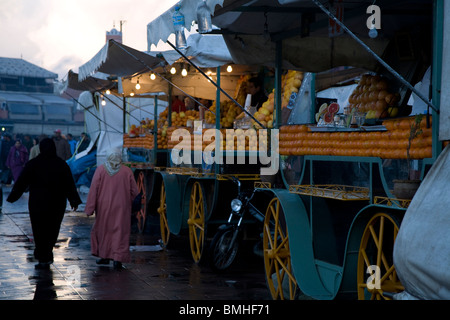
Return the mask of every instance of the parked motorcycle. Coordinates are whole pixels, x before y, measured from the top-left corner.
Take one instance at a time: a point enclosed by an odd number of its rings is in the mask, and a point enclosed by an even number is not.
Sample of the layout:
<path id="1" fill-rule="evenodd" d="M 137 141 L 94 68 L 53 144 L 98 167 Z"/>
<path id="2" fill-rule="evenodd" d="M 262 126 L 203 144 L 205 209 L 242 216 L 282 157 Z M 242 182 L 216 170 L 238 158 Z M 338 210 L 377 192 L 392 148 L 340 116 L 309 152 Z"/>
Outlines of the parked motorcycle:
<path id="1" fill-rule="evenodd" d="M 241 240 L 241 233 L 243 229 L 243 222 L 247 217 L 251 217 L 261 224 L 264 220 L 264 214 L 255 207 L 251 202 L 253 198 L 258 191 L 256 188 L 242 188 L 240 179 L 232 176 L 227 177 L 237 185 L 238 192 L 238 196 L 231 201 L 231 211 L 227 223 L 220 226 L 217 231 L 211 242 L 209 252 L 209 258 L 210 266 L 214 271 L 219 272 L 223 271 L 231 267 L 238 253 Z"/>

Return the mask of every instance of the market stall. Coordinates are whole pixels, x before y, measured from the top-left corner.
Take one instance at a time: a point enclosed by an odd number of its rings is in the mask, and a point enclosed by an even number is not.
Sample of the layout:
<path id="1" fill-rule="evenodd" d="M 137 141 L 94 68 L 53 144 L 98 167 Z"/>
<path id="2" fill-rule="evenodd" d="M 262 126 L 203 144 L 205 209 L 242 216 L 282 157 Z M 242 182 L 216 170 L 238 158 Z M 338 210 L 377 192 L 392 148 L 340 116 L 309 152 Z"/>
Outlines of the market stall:
<path id="1" fill-rule="evenodd" d="M 334 2 L 334 7 L 315 1 L 280 0 L 243 2 L 224 1 L 223 6 L 215 10 L 212 22 L 220 27 L 234 60 L 239 63 L 257 63 L 276 66 L 277 79 L 276 88 L 283 88 L 281 81 L 285 69 L 293 69 L 315 73 L 348 66 L 365 69 L 357 80 L 345 106 L 339 106 L 333 101 L 318 102 L 314 74 L 304 99 L 312 107 L 310 121 L 296 122 L 278 117 L 275 122 L 280 130 L 279 147 L 283 188 L 264 188 L 274 195 L 267 209 L 264 227 L 264 251 L 266 274 L 271 294 L 275 299 L 294 298 L 300 293 L 318 299 L 353 298 L 387 299 L 404 289 L 394 267 L 393 252 L 395 240 L 411 196 L 400 195 L 393 184 L 401 179 L 412 180 L 411 171 L 415 171 L 419 184 L 442 149 L 442 143 L 437 139 L 438 125 L 441 39 L 429 35 L 439 35 L 442 22 L 437 6 L 439 2 L 427 1 L 408 3 L 409 12 L 399 13 L 396 9 L 403 4 L 384 1 L 376 1 L 383 15 L 383 26 L 379 29 L 367 27 L 369 4 L 342 1 Z M 412 85 L 421 80 L 431 63 L 433 88 L 429 98 Z M 408 102 L 412 92 L 425 103 L 420 116 L 412 114 Z M 282 89 L 275 92 L 276 112 L 280 115 L 286 108 L 281 104 Z M 287 110 L 292 116 L 295 110 Z"/>

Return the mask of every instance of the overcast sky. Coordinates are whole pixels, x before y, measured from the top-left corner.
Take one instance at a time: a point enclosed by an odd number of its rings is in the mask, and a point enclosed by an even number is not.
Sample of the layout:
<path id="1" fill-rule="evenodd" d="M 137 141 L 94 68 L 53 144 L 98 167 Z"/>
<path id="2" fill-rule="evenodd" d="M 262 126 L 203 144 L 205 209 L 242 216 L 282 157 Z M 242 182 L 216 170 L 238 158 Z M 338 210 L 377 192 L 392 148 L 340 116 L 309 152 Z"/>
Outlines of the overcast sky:
<path id="1" fill-rule="evenodd" d="M 60 81 L 71 69 L 78 72 L 78 67 L 93 57 L 105 44 L 106 31 L 110 31 L 115 24 L 116 29 L 120 29 L 119 20 L 126 21 L 123 26 L 123 43 L 138 50 L 147 51 L 147 24 L 173 6 L 178 0 L 152 0 L 138 1 L 114 0 L 0 0 L 0 57 L 20 58 L 58 74 Z"/>

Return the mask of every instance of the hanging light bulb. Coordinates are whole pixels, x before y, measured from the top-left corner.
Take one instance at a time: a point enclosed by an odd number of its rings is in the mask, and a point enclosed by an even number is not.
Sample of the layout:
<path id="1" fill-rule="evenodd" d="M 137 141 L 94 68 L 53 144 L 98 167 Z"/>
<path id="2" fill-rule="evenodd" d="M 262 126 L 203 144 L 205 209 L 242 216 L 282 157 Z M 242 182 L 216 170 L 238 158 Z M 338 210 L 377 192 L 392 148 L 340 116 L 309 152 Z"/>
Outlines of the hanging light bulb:
<path id="1" fill-rule="evenodd" d="M 139 83 L 139 79 L 137 79 L 137 82 L 135 87 L 138 91 L 141 87 Z"/>
<path id="2" fill-rule="evenodd" d="M 130 95 L 131 97 L 134 96 L 134 92 L 131 92 Z"/>
<path id="3" fill-rule="evenodd" d="M 227 72 L 230 72 L 228 73 L 232 72 L 233 69 L 231 65 L 228 65 L 227 70 Z"/>
<path id="4" fill-rule="evenodd" d="M 152 80 L 155 80 L 156 78 L 156 76 L 153 72 L 150 76 L 151 81 Z"/>
<path id="5" fill-rule="evenodd" d="M 106 94 L 108 95 L 112 93 L 111 92 L 108 88 L 108 90 L 106 90 Z"/>
<path id="6" fill-rule="evenodd" d="M 186 68 L 183 68 L 182 73 L 181 71 L 181 75 L 184 77 L 187 76 L 188 73 L 187 72 Z"/>
<path id="7" fill-rule="evenodd" d="M 176 68 L 174 67 L 173 67 L 170 69 L 170 73 L 173 74 L 177 73 L 176 72 Z"/>
<path id="8" fill-rule="evenodd" d="M 106 101 L 105 101 L 103 96 L 102 95 L 101 105 L 104 106 L 106 105 Z"/>

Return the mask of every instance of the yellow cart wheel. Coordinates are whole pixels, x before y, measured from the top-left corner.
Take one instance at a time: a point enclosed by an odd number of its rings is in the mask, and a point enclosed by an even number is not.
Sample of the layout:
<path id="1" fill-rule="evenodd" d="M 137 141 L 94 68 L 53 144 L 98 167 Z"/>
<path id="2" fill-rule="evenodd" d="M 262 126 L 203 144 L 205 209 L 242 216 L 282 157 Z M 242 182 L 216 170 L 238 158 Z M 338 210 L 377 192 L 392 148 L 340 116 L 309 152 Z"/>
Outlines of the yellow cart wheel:
<path id="1" fill-rule="evenodd" d="M 162 245 L 165 247 L 167 247 L 169 240 L 170 236 L 170 232 L 168 224 L 167 215 L 166 194 L 164 185 L 163 181 L 161 185 L 160 198 L 160 204 L 158 209 L 157 210 L 159 214 L 160 218 L 160 229 Z"/>
<path id="2" fill-rule="evenodd" d="M 198 181 L 193 184 L 191 191 L 189 210 L 188 226 L 189 232 L 190 247 L 193 258 L 195 262 L 200 262 L 202 256 L 203 250 L 205 243 L 205 208 L 203 192 L 201 184 Z"/>
<path id="3" fill-rule="evenodd" d="M 390 298 L 383 294 L 384 292 L 395 293 L 402 292 L 404 288 L 397 276 L 393 261 L 393 253 L 394 245 L 399 229 L 399 224 L 389 215 L 385 213 L 377 213 L 369 221 L 364 231 L 361 242 L 359 251 L 357 267 L 357 288 L 359 300 L 386 300 Z"/>
<path id="4" fill-rule="evenodd" d="M 145 227 L 147 203 L 147 187 L 146 183 L 147 183 L 144 171 L 140 171 L 137 176 L 136 180 L 137 188 L 138 186 L 138 191 L 142 193 L 141 208 L 136 214 L 137 222 L 139 233 L 143 232 Z"/>
<path id="5" fill-rule="evenodd" d="M 287 228 L 280 202 L 278 198 L 273 198 L 269 204 L 266 213 L 264 222 L 263 239 L 264 259 L 266 278 L 271 295 L 274 300 L 283 300 L 287 299 L 292 300 L 296 299 L 299 289 L 295 278 L 293 274 L 293 270 L 291 264 L 291 256 L 289 246 L 289 240 Z"/>

